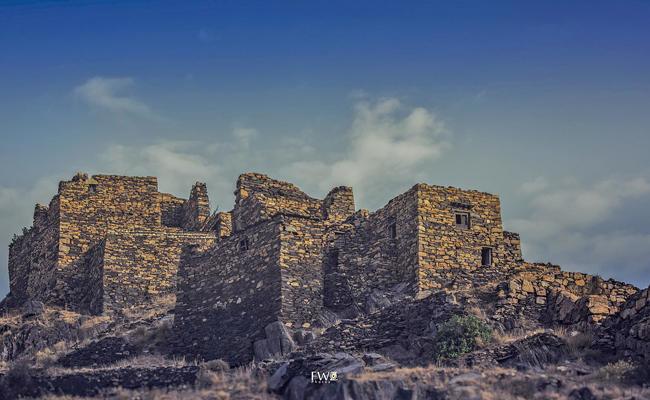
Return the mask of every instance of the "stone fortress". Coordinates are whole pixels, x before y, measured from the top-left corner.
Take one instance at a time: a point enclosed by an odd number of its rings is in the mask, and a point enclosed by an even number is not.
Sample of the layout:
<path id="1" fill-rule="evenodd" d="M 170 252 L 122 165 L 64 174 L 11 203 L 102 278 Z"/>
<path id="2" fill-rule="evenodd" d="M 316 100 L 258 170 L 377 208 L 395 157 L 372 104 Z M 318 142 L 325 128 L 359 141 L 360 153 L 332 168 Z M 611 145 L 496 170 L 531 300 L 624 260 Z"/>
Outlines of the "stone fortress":
<path id="1" fill-rule="evenodd" d="M 290 183 L 274 180 L 260 173 L 241 174 L 236 184 L 234 209 L 211 214 L 206 185 L 198 182 L 191 188 L 188 200 L 158 191 L 156 178 L 77 174 L 69 181 L 60 182 L 58 191 L 48 206 L 35 206 L 33 226 L 14 238 L 9 251 L 10 294 L 3 302 L 6 307 L 18 307 L 31 300 L 90 314 L 108 313 L 167 294 L 176 294 L 174 323 L 179 351 L 207 359 L 222 358 L 234 363 L 250 362 L 278 322 L 284 330 L 304 332 L 321 325 L 328 313 L 344 313 L 352 308 L 366 309 L 374 293 L 398 290 L 417 300 L 437 290 L 497 283 L 500 308 L 503 315 L 524 310 L 571 323 L 572 313 L 562 312 L 563 301 L 583 307 L 591 320 L 597 321 L 616 312 L 639 289 L 619 282 L 585 274 L 564 272 L 554 265 L 524 263 L 518 234 L 502 230 L 499 196 L 477 191 L 417 184 L 375 212 L 356 210 L 351 187 L 334 187 L 323 200 L 312 198 Z M 640 295 L 648 302 L 647 290 Z M 642 340 L 640 346 L 650 345 Z"/>

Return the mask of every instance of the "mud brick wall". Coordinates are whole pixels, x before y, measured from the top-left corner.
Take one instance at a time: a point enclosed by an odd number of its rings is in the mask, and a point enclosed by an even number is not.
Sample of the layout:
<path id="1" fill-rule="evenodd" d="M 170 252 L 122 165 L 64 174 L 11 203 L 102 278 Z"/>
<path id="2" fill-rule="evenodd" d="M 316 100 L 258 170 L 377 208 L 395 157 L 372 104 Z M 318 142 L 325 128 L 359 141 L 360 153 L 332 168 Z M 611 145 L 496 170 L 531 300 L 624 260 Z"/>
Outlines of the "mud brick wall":
<path id="1" fill-rule="evenodd" d="M 499 196 L 471 190 L 462 190 L 457 188 L 433 186 L 420 184 L 416 186 L 418 202 L 419 234 L 419 280 L 420 290 L 425 291 L 442 286 L 447 281 L 454 278 L 459 270 L 481 266 L 481 248 L 488 247 L 492 249 L 493 266 L 505 266 L 505 250 L 501 218 Z M 470 220 L 468 228 L 458 227 L 454 216 L 458 213 L 469 213 Z"/>
<path id="2" fill-rule="evenodd" d="M 104 242 L 102 287 L 104 310 L 117 309 L 145 302 L 154 297 L 166 294 L 174 294 L 176 287 L 176 278 L 182 247 L 189 244 L 204 247 L 213 243 L 216 235 L 208 233 L 190 233 L 170 230 L 144 231 L 113 230 L 108 233 Z"/>
<path id="3" fill-rule="evenodd" d="M 644 359 L 646 362 L 650 362 L 650 287 L 631 296 L 622 304 L 618 313 L 606 319 L 603 323 L 596 345 L 600 348 L 608 349 L 625 356 Z"/>
<path id="4" fill-rule="evenodd" d="M 185 248 L 180 265 L 174 328 L 178 348 L 181 354 L 204 357 L 206 359 L 223 358 L 234 365 L 251 361 L 253 341 L 264 338 L 263 328 L 270 323 L 279 319 L 282 311 L 282 279 L 280 269 L 281 221 L 275 220 L 251 226 L 244 232 L 236 233 L 217 242 L 211 248 L 204 250 Z"/>
<path id="5" fill-rule="evenodd" d="M 325 304 L 333 309 L 349 307 L 353 301 L 359 306 L 364 306 L 364 300 L 367 294 L 374 289 L 389 289 L 400 283 L 408 283 L 414 295 L 417 290 L 416 278 L 417 264 L 417 221 L 416 208 L 417 202 L 415 191 L 412 190 L 390 201 L 386 206 L 374 213 L 369 213 L 364 210 L 360 211 L 339 228 L 343 230 L 336 235 L 328 249 L 324 272 L 325 288 Z"/>
<path id="6" fill-rule="evenodd" d="M 9 247 L 8 269 L 10 281 L 10 306 L 17 306 L 30 299 L 42 300 L 46 295 L 54 290 L 56 285 L 55 274 L 58 255 L 59 235 L 59 197 L 55 196 L 50 203 L 49 208 L 38 204 L 35 206 L 33 226 L 13 241 Z"/>
<path id="7" fill-rule="evenodd" d="M 163 226 L 174 227 L 181 227 L 184 222 L 184 207 L 183 207 L 187 200 L 179 198 L 167 193 L 160 193 L 161 211 L 161 222 Z"/>
<path id="8" fill-rule="evenodd" d="M 355 206 L 353 192 L 351 187 L 339 186 L 340 187 L 333 188 L 324 199 L 322 205 L 323 211 L 323 217 L 333 223 L 341 223 L 355 213 Z"/>
<path id="9" fill-rule="evenodd" d="M 282 311 L 280 318 L 288 327 L 301 328 L 308 328 L 312 326 L 323 308 L 323 246 L 325 234 L 325 225 L 322 221 L 290 216 L 278 215 L 277 219 L 280 224 L 280 239 L 281 243 L 279 264 L 282 282 Z"/>

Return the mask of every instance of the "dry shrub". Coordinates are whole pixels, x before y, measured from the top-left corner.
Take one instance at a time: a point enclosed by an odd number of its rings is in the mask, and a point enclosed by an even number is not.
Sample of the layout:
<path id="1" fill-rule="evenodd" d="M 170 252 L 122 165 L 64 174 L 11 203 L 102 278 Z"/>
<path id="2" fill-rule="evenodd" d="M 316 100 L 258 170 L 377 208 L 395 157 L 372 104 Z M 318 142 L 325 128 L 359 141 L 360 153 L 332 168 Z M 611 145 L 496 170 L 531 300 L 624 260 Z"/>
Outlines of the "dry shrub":
<path id="1" fill-rule="evenodd" d="M 50 348 L 46 348 L 41 350 L 36 353 L 36 362 L 37 366 L 44 367 L 50 366 L 55 363 L 57 358 L 55 352 Z"/>
<path id="2" fill-rule="evenodd" d="M 215 372 L 226 372 L 230 370 L 230 368 L 229 364 L 225 361 L 221 359 L 214 359 L 216 360 L 211 360 L 200 364 L 200 368 L 203 369 Z"/>
<path id="3" fill-rule="evenodd" d="M 196 385 L 198 388 L 205 389 L 215 387 L 224 380 L 222 374 L 205 369 L 200 369 L 196 377 Z"/>
<path id="4" fill-rule="evenodd" d="M 625 360 L 620 360 L 614 363 L 609 363 L 598 370 L 598 376 L 600 380 L 612 383 L 621 383 L 627 380 L 631 374 L 635 371 L 636 367 L 633 363 Z"/>
<path id="5" fill-rule="evenodd" d="M 567 336 L 565 338 L 570 354 L 575 356 L 579 356 L 587 349 L 588 349 L 592 342 L 594 337 L 592 332 L 583 332 L 573 331 Z"/>

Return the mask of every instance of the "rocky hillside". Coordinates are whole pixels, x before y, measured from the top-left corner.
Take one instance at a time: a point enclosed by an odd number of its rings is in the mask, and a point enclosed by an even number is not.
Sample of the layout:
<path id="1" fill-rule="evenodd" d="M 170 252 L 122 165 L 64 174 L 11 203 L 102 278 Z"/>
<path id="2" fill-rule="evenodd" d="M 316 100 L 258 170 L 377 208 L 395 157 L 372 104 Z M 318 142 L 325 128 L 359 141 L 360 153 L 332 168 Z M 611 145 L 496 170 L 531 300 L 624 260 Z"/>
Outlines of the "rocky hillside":
<path id="1" fill-rule="evenodd" d="M 0 317 L 0 398 L 40 397 L 53 398 L 183 398 L 248 399 L 252 398 L 385 399 L 650 399 L 650 289 L 633 294 L 616 310 L 607 309 L 609 302 L 596 293 L 579 295 L 547 286 L 543 291 L 539 283 L 518 275 L 509 281 L 458 289 L 447 288 L 415 300 L 404 294 L 401 286 L 385 292 L 374 291 L 363 303 L 364 309 L 354 306 L 321 315 L 318 328 L 291 332 L 278 322 L 266 326 L 266 339 L 254 343 L 255 363 L 233 367 L 220 360 L 207 361 L 187 359 L 175 350 L 172 328 L 174 297 L 161 297 L 148 305 L 121 309 L 110 315 L 92 317 L 50 308 L 34 302 Z M 514 307 L 526 303 L 529 292 L 538 307 Z"/>

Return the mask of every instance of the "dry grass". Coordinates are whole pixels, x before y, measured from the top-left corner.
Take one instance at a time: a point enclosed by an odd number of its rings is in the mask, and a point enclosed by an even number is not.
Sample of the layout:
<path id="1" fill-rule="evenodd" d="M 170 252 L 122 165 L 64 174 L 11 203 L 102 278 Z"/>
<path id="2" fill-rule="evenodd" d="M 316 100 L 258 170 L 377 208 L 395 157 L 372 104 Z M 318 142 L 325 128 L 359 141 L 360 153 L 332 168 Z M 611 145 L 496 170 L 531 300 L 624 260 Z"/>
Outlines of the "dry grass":
<path id="1" fill-rule="evenodd" d="M 497 332 L 495 329 L 495 343 L 505 345 L 510 344 L 518 340 L 535 335 L 541 333 L 547 332 L 550 330 L 541 328 L 539 329 L 531 330 L 525 331 L 527 330 L 518 329 L 510 331 L 506 333 L 502 332 Z"/>
<path id="2" fill-rule="evenodd" d="M 87 367 L 70 369 L 54 365 L 47 367 L 47 374 L 51 376 L 58 376 L 76 373 L 91 372 L 122 369 L 125 368 L 144 368 L 151 369 L 169 367 L 178 368 L 188 366 L 195 366 L 199 365 L 195 361 L 187 360 L 182 357 L 165 357 L 161 355 L 140 355 L 130 358 L 124 359 L 114 363 L 93 367 Z"/>
<path id="3" fill-rule="evenodd" d="M 626 379 L 628 374 L 629 374 L 635 370 L 636 366 L 630 362 L 625 360 L 620 360 L 614 363 L 610 363 L 604 366 L 599 369 L 596 375 L 600 381 L 612 383 L 623 383 Z"/>

